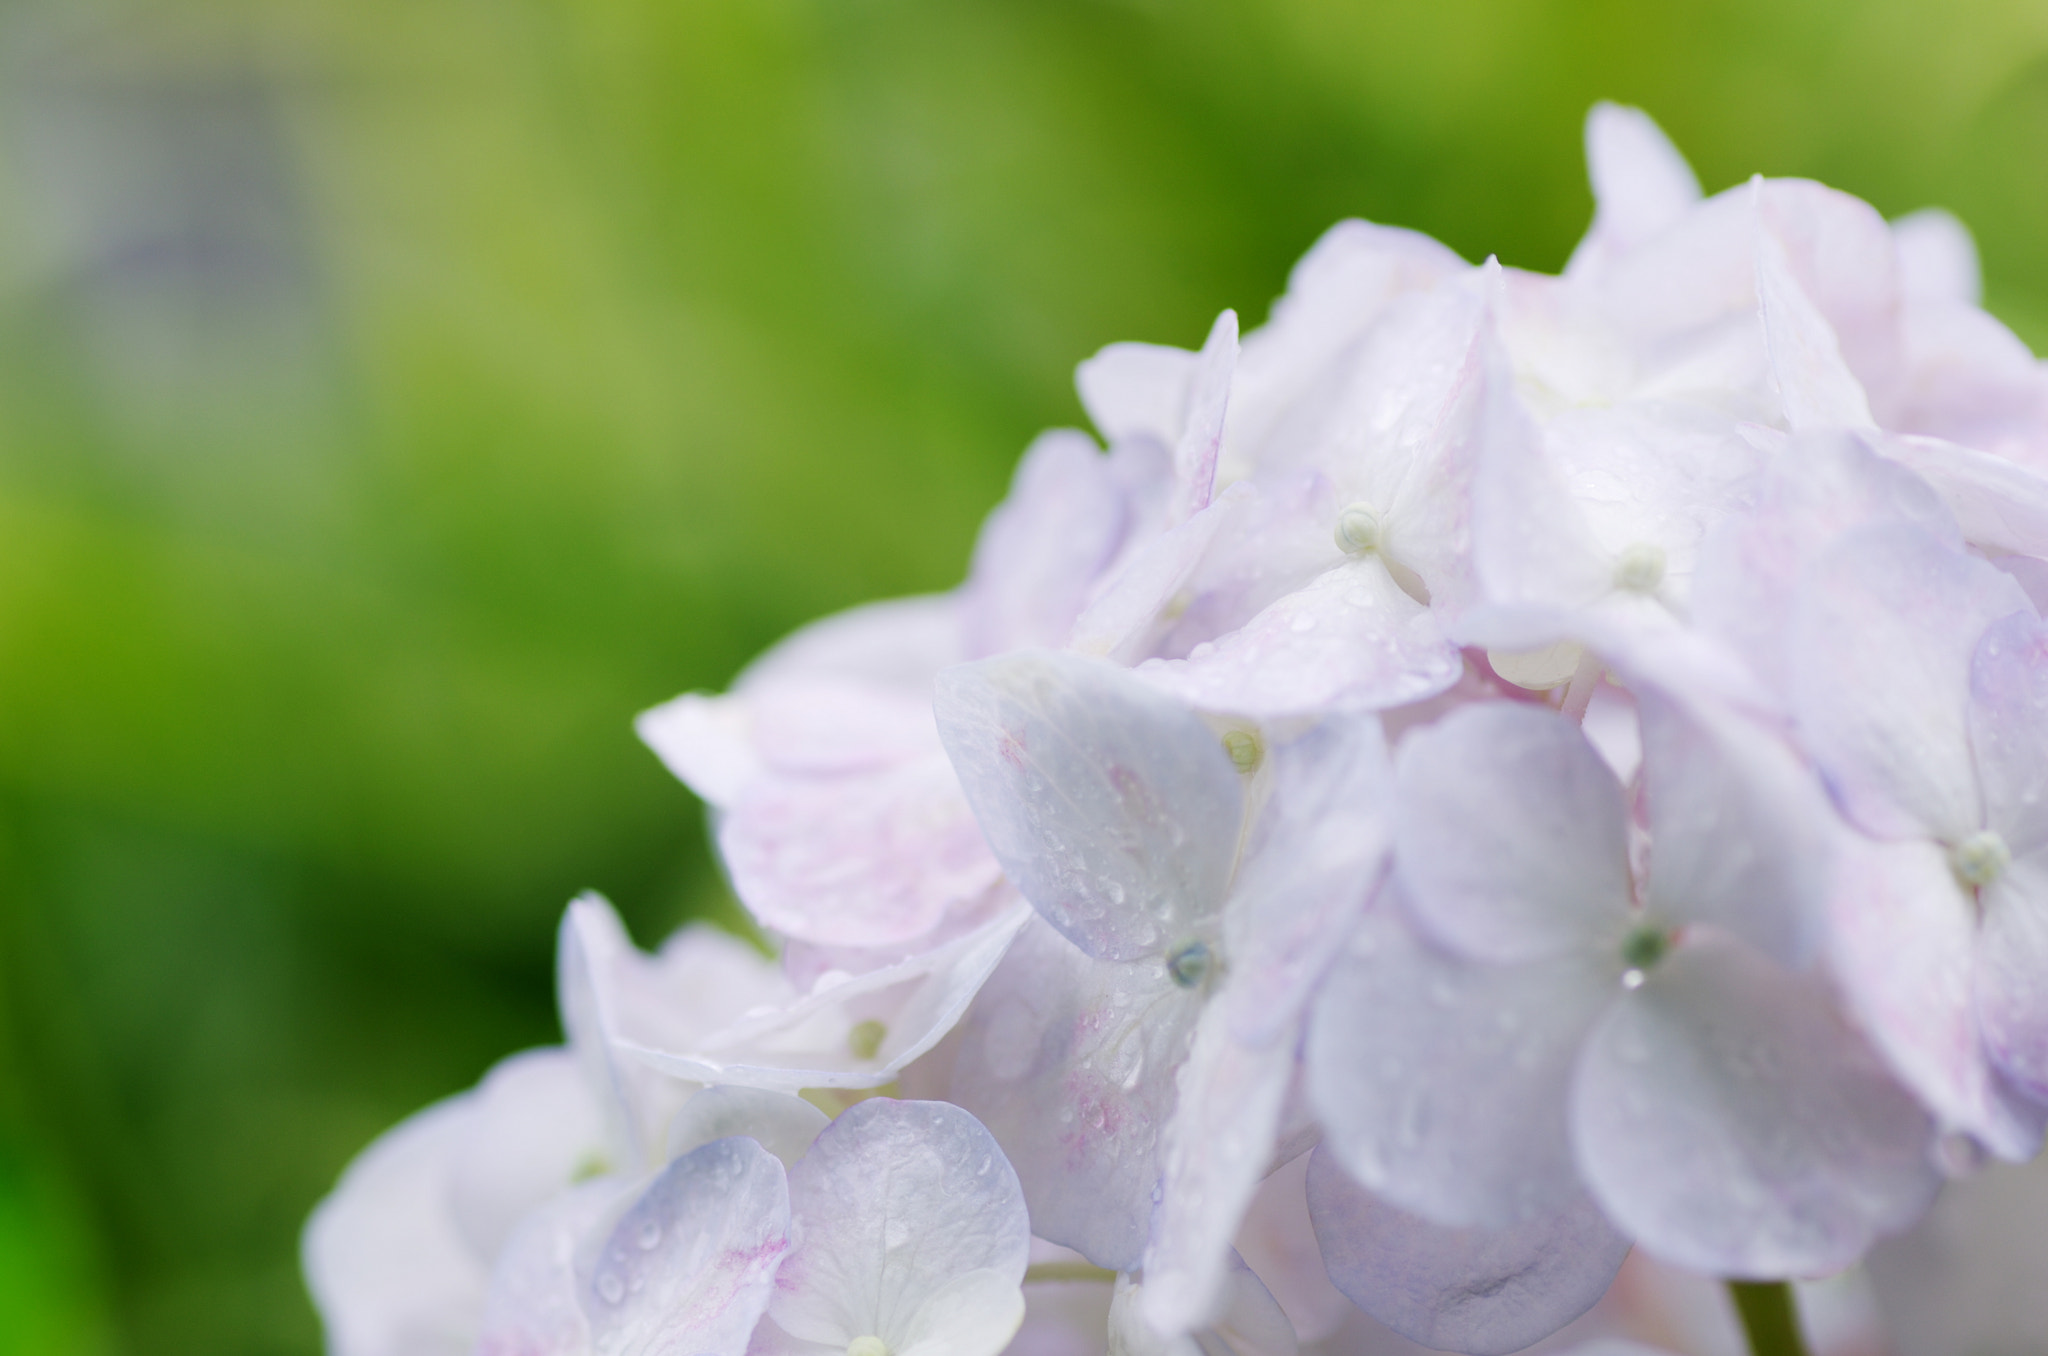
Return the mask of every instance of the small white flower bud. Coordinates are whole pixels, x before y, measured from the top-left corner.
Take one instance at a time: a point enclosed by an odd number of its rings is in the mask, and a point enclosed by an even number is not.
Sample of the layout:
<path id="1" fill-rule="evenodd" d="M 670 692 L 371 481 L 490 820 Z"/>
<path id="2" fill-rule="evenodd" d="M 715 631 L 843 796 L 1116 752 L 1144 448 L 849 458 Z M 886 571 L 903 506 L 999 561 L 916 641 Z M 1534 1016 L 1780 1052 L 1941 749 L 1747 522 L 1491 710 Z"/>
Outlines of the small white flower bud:
<path id="1" fill-rule="evenodd" d="M 1949 856 L 1951 868 L 1958 880 L 1967 886 L 1978 887 L 1990 884 L 1999 878 L 2011 862 L 2011 851 L 1997 831 L 1986 829 L 1971 835 L 1952 847 Z"/>
<path id="2" fill-rule="evenodd" d="M 1347 506 L 1339 514 L 1334 533 L 1334 540 L 1339 549 L 1349 554 L 1364 554 L 1379 550 L 1381 543 L 1381 520 L 1376 508 L 1360 500 Z"/>
<path id="3" fill-rule="evenodd" d="M 1647 594 L 1656 590 L 1664 580 L 1667 564 L 1666 554 L 1662 547 L 1650 542 L 1636 542 L 1625 548 L 1617 558 L 1613 579 L 1616 588 L 1628 592 Z"/>

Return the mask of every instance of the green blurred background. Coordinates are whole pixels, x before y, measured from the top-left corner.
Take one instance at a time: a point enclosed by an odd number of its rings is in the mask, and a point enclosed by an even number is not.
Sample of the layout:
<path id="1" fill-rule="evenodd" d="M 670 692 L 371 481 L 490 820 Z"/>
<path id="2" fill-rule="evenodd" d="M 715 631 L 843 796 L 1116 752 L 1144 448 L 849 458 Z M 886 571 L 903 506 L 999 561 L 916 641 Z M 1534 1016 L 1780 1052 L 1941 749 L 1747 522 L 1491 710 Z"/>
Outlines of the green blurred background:
<path id="1" fill-rule="evenodd" d="M 1225 304 L 1256 320 L 1315 235 L 1345 214 L 1426 229 L 1471 257 L 1555 269 L 1588 218 L 1579 122 L 1598 96 L 1649 107 L 1717 189 L 1756 171 L 1823 177 L 1895 213 L 1940 202 L 1978 231 L 1993 308 L 2039 346 L 2048 327 L 2048 9 L 2035 0 L 1688 3 L 1312 0 L 282 0 L 268 4 L 50 0 L 0 4 L 0 1353 L 309 1353 L 319 1340 L 295 1267 L 299 1222 L 353 1152 L 406 1111 L 470 1083 L 500 1053 L 554 1038 L 550 958 L 557 911 L 582 886 L 608 892 L 644 941 L 723 901 L 695 803 L 630 736 L 631 714 L 684 688 L 720 686 L 751 653 L 802 620 L 864 598 L 948 586 L 1030 434 L 1078 418 L 1073 363 L 1121 337 L 1193 344 Z"/>

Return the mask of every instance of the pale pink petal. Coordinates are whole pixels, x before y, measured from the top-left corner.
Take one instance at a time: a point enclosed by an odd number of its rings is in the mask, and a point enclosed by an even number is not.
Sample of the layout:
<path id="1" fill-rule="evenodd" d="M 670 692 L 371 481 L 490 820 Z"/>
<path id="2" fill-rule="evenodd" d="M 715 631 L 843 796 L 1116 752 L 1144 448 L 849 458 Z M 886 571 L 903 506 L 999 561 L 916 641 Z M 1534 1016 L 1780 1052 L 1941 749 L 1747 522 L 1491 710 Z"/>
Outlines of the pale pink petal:
<path id="1" fill-rule="evenodd" d="M 830 775 L 880 769 L 939 752 L 930 713 L 929 686 L 914 688 L 840 676 L 787 674 L 751 684 L 743 694 L 719 699 L 720 703 L 744 704 L 752 746 L 769 773 Z"/>
<path id="2" fill-rule="evenodd" d="M 1977 252 L 1971 233 L 1953 214 L 1931 207 L 1894 219 L 1890 228 L 1898 257 L 1900 290 L 1906 299 L 1949 302 L 1975 306 L 1981 303 L 1981 278 Z"/>
<path id="3" fill-rule="evenodd" d="M 1184 522 L 1211 503 L 1218 457 L 1238 351 L 1238 323 L 1235 311 L 1225 310 L 1216 320 L 1201 351 L 1188 398 L 1187 416 L 1175 450 L 1174 463 L 1180 494 L 1171 519 L 1174 523 Z"/>
<path id="4" fill-rule="evenodd" d="M 1989 552 L 2008 552 L 2033 556 L 2048 555 L 2048 475 L 1994 454 L 1933 438 L 1915 437 L 1886 437 L 1875 444 L 1883 454 L 1915 471 L 1931 485 L 1952 513 L 1967 542 Z"/>
<path id="5" fill-rule="evenodd" d="M 1171 448 L 1181 439 L 1190 392 L 1199 364 L 1199 355 L 1188 350 L 1149 344 L 1126 342 L 1111 344 L 1077 366 L 1075 377 L 1081 402 L 1102 438 L 1112 443 L 1141 439 Z"/>
<path id="6" fill-rule="evenodd" d="M 1085 654 L 1106 656 L 1127 663 L 1143 657 L 1171 616 L 1166 616 L 1217 536 L 1258 493 L 1250 483 L 1237 482 L 1184 522 L 1138 546 L 1101 580 L 1075 623 L 1068 646 Z"/>
<path id="7" fill-rule="evenodd" d="M 1001 1143 L 1021 1179 L 1036 1233 L 1117 1271 L 1138 1267 L 1146 1244 L 1159 1176 L 1158 1141 L 1175 1103 L 1175 1078 L 1205 1001 L 1201 992 L 1177 987 L 1158 956 L 1127 963 L 1092 960 L 1041 921 L 1031 923 L 964 1019 L 951 1097 L 978 1117 Z"/>
<path id="8" fill-rule="evenodd" d="M 595 1356 L 596 1349 L 583 1297 L 589 1254 L 607 1220 L 632 1193 L 631 1178 L 612 1176 L 591 1181 L 549 1202 L 523 1219 L 492 1267 L 487 1297 L 480 1307 L 480 1334 L 473 1347 L 474 1356 Z"/>
<path id="9" fill-rule="evenodd" d="M 478 1107 L 472 1130 L 448 1164 L 447 1199 L 456 1222 L 478 1258 L 495 1258 L 523 1216 L 582 1177 L 629 1166 L 608 1161 L 609 1146 L 601 1108 L 591 1095 L 573 1054 L 563 1048 L 526 1051 L 498 1062 L 472 1095 Z"/>
<path id="10" fill-rule="evenodd" d="M 940 731 L 985 837 L 1010 880 L 1045 918 L 1091 955 L 1120 960 L 1163 955 L 1220 913 L 1234 860 L 1244 804 L 1243 781 L 1216 734 L 1185 706 L 1102 660 L 1051 651 L 1023 651 L 950 669 L 940 680 L 936 703 Z"/>
<path id="11" fill-rule="evenodd" d="M 1769 230 L 1760 230 L 1758 239 L 1757 284 L 1760 310 L 1773 379 L 1787 426 L 1794 430 L 1812 427 L 1866 427 L 1873 423 L 1864 388 L 1850 368 L 1834 330 L 1795 277 L 1783 246 Z"/>
<path id="12" fill-rule="evenodd" d="M 805 625 L 762 653 L 734 680 L 733 691 L 744 691 L 759 683 L 790 677 L 837 677 L 920 691 L 927 690 L 931 678 L 939 669 L 968 657 L 964 650 L 958 597 L 952 593 L 892 599 L 860 605 Z"/>
<path id="13" fill-rule="evenodd" d="M 1302 1342 L 1317 1343 L 1334 1336 L 1356 1309 L 1329 1281 L 1309 1212 L 1304 1185 L 1313 1154 L 1302 1151 L 1263 1180 L 1248 1207 L 1236 1241 L 1236 1249 L 1281 1306 Z"/>
<path id="14" fill-rule="evenodd" d="M 763 763 L 753 744 L 751 712 L 744 700 L 689 693 L 641 713 L 635 719 L 635 732 L 653 750 L 670 772 L 710 805 L 723 809 L 763 772 Z"/>
<path id="15" fill-rule="evenodd" d="M 1604 102 L 1596 103 L 1586 119 L 1585 146 L 1595 200 L 1595 218 L 1587 242 L 1579 250 L 1625 251 L 1674 226 L 1702 196 L 1698 181 L 1678 150 L 1643 110 Z M 1568 272 L 1588 266 L 1576 258 Z"/>

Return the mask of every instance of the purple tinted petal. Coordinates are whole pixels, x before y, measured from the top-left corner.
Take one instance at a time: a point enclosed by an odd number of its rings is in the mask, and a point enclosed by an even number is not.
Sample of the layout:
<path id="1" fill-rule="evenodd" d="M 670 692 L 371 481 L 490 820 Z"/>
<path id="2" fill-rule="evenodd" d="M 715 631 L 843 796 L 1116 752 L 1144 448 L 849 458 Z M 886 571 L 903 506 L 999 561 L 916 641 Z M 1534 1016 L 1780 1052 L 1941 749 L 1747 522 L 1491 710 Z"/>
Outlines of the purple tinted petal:
<path id="1" fill-rule="evenodd" d="M 1319 1148 L 1310 1164 L 1307 1187 L 1310 1211 L 1331 1281 L 1363 1311 L 1400 1334 L 1430 1348 L 1487 1356 L 1519 1351 L 1563 1327 L 1598 1302 L 1619 1269 L 1629 1246 L 1583 1194 L 1556 1210 L 1503 1230 L 1450 1229 L 1411 1216 L 1375 1197 L 1345 1174 L 1330 1154 Z"/>
<path id="2" fill-rule="evenodd" d="M 1451 1224 L 1507 1225 L 1546 1214 L 1582 1192 L 1568 1134 L 1566 1106 L 1574 1062 L 1587 1031 L 1619 991 L 1620 965 L 1573 953 L 1512 965 L 1465 962 L 1431 951 L 1383 914 L 1368 920 L 1326 980 L 1313 1007 L 1306 1053 L 1310 1095 L 1324 1126 L 1323 1149 L 1361 1181 L 1407 1210 Z"/>
<path id="3" fill-rule="evenodd" d="M 1506 962 L 1574 950 L 1625 927 L 1630 896 L 1624 805 L 1613 774 L 1577 727 L 1553 712 L 1521 703 L 1491 702 L 1465 707 L 1410 735 L 1399 750 L 1395 838 L 1397 867 L 1419 926 L 1462 954 Z"/>
<path id="4" fill-rule="evenodd" d="M 2048 862 L 2038 853 L 2013 865 L 2003 878 L 1982 890 L 1985 913 L 1979 949 L 1976 1007 L 1986 1044 L 1999 1067 L 2034 1100 L 2048 1105 Z M 2039 1144 L 2038 1118 L 2032 1146 Z M 2048 1106 L 2036 1111 L 2036 1115 L 2048 1115 Z"/>
<path id="5" fill-rule="evenodd" d="M 1243 807 L 1242 779 L 1215 733 L 1187 708 L 1106 662 L 1056 652 L 1026 651 L 948 670 L 940 681 L 936 707 L 940 731 L 986 839 L 1009 878 L 1047 920 L 1092 956 L 1125 960 L 1163 953 L 1220 911 L 1234 859 Z"/>
<path id="6" fill-rule="evenodd" d="M 1026 646 L 1057 646 L 1065 641 L 1095 582 L 1114 557 L 1129 528 L 1129 507 L 1107 461 L 1088 436 L 1068 430 L 1043 434 L 1028 449 L 1013 478 L 1009 496 L 984 522 L 961 605 L 968 649 L 972 658 Z"/>
<path id="7" fill-rule="evenodd" d="M 1992 624 L 1978 643 L 1972 659 L 1968 716 L 1970 743 L 1985 804 L 1985 824 L 2000 834 L 2015 857 L 2024 857 L 2048 847 L 2048 627 L 2030 611 L 2017 613 Z"/>
<path id="8" fill-rule="evenodd" d="M 1147 655 L 1167 623 L 1164 615 L 1179 596 L 1219 534 L 1240 511 L 1256 500 L 1257 490 L 1248 482 L 1235 483 L 1187 520 L 1133 548 L 1099 582 L 1074 626 L 1068 643 L 1071 649 L 1128 663 Z"/>
<path id="9" fill-rule="evenodd" d="M 1235 311 L 1225 310 L 1215 321 L 1200 354 L 1188 396 L 1186 418 L 1175 452 L 1175 468 L 1181 499 L 1172 516 L 1175 522 L 1185 521 L 1210 503 L 1238 349 L 1238 323 Z"/>
<path id="10" fill-rule="evenodd" d="M 1791 975 L 1735 941 L 1700 934 L 1683 945 L 1609 1010 L 1586 1045 L 1573 1090 L 1572 1121 L 1581 1171 L 1608 1215 L 1651 1254 L 1685 1267 L 1725 1275 L 1768 1278 L 1828 1272 L 1849 1264 L 1878 1236 L 1905 1227 L 1925 1208 L 1938 1182 L 1930 1157 L 1933 1124 L 1834 1009 L 1824 987 L 1809 977 Z"/>

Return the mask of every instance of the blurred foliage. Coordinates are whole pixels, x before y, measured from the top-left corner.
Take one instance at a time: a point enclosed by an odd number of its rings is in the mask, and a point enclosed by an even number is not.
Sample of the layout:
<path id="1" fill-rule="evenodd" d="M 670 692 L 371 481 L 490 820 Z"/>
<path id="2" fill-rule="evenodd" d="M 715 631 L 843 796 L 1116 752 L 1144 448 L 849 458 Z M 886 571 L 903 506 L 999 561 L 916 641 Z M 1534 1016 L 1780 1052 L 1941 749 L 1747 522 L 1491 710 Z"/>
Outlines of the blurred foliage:
<path id="1" fill-rule="evenodd" d="M 611 894 L 644 940 L 724 901 L 694 803 L 631 738 L 630 714 L 683 688 L 720 686 L 751 653 L 803 619 L 869 597 L 948 586 L 1031 432 L 1078 419 L 1072 364 L 1115 338 L 1194 344 L 1224 304 L 1256 320 L 1313 237 L 1345 214 L 1422 228 L 1471 256 L 1555 269 L 1588 218 L 1578 128 L 1599 96 L 1649 107 L 1717 189 L 1756 171 L 1822 177 L 1894 213 L 1946 203 L 1978 231 L 1995 308 L 2037 343 L 2048 335 L 2048 11 L 2034 0 L 1745 0 L 1656 6 L 1612 0 L 500 0 L 18 0 L 0 5 L 0 1351 L 311 1352 L 318 1334 L 295 1270 L 298 1223 L 350 1155 L 400 1114 L 471 1081 L 501 1052 L 552 1039 L 551 942 L 558 909 L 586 885 Z"/>

